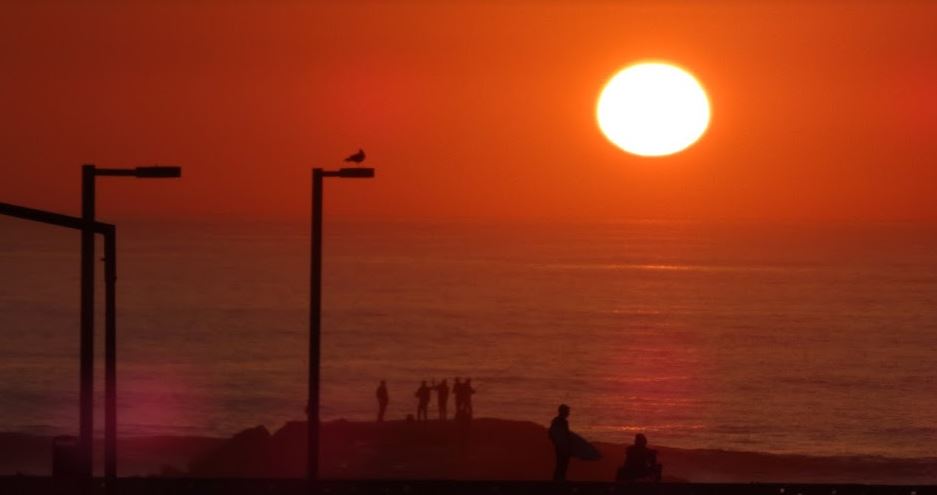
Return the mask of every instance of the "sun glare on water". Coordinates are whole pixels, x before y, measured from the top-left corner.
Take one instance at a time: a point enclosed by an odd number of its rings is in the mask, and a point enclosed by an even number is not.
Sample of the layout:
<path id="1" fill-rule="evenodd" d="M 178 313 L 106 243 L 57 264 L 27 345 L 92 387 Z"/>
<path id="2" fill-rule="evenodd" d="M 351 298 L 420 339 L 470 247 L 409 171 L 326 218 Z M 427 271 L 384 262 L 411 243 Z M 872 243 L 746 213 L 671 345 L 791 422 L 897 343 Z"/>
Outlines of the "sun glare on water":
<path id="1" fill-rule="evenodd" d="M 597 103 L 596 112 L 599 128 L 610 141 L 625 151 L 639 156 L 665 156 L 682 151 L 698 140 L 708 127 L 710 116 L 710 106 L 708 98 L 701 84 L 687 71 L 667 63 L 640 63 L 623 69 L 610 79 L 601 92 Z"/>

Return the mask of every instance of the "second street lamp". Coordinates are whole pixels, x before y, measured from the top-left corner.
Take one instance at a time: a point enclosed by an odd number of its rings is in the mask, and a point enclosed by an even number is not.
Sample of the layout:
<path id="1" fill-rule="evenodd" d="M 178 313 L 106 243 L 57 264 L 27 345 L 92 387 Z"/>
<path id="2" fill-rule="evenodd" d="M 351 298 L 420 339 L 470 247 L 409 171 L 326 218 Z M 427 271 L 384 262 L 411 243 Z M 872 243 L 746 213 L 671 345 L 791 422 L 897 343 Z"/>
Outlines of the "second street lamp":
<path id="1" fill-rule="evenodd" d="M 181 168 L 176 166 L 153 166 L 130 168 L 98 168 L 93 164 L 82 166 L 82 219 L 86 225 L 82 230 L 81 255 L 81 299 L 80 312 L 81 316 L 80 341 L 80 395 L 79 446 L 82 472 L 89 479 L 92 475 L 93 413 L 94 333 L 93 317 L 94 311 L 94 265 L 95 255 L 94 230 L 90 227 L 95 221 L 95 179 L 99 176 L 124 176 L 140 178 L 177 178 L 181 176 Z M 116 327 L 113 323 L 115 314 L 108 314 L 106 319 L 109 323 L 105 331 L 105 478 L 109 483 L 116 479 Z M 105 276 L 112 284 L 116 276 L 112 259 L 105 268 Z M 111 291 L 107 294 L 109 311 L 113 311 L 116 295 Z M 106 249 L 114 250 L 115 245 L 105 245 Z"/>
<path id="2" fill-rule="evenodd" d="M 322 241 L 323 181 L 324 177 L 354 178 L 373 178 L 375 174 L 374 168 L 361 168 L 353 167 L 329 171 L 318 168 L 313 169 L 311 225 L 310 293 L 309 318 L 310 333 L 309 342 L 309 364 L 307 418 L 307 477 L 310 483 L 318 482 L 319 432 L 319 407 L 321 320 L 321 275 Z"/>

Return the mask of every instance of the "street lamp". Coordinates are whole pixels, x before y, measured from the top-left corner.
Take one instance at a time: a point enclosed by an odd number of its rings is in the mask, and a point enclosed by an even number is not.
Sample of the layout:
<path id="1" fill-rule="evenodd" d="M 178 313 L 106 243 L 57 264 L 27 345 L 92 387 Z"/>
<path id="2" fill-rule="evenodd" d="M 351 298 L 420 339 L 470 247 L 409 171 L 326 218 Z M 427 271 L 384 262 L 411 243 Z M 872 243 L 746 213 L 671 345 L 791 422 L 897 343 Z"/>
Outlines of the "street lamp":
<path id="1" fill-rule="evenodd" d="M 82 470 L 89 479 L 92 475 L 93 410 L 94 310 L 94 262 L 95 254 L 94 231 L 91 226 L 95 223 L 95 179 L 99 176 L 126 176 L 140 178 L 177 178 L 181 176 L 181 168 L 174 166 L 151 166 L 131 168 L 98 168 L 92 164 L 82 166 L 82 219 L 84 223 L 81 246 L 80 351 L 80 391 L 79 446 Z M 105 477 L 109 483 L 116 479 L 116 357 L 115 290 L 106 293 L 105 364 Z M 116 278 L 114 260 L 105 266 L 105 277 L 111 284 Z M 105 249 L 114 250 L 113 240 L 105 238 Z M 114 259 L 117 253 L 107 259 Z"/>
<path id="2" fill-rule="evenodd" d="M 329 171 L 318 168 L 313 168 L 312 193 L 310 287 L 310 318 L 308 398 L 307 415 L 307 477 L 310 482 L 318 481 L 319 433 L 319 403 L 321 319 L 321 274 L 322 240 L 323 177 L 352 178 L 374 178 L 375 172 L 373 168 L 352 167 Z"/>

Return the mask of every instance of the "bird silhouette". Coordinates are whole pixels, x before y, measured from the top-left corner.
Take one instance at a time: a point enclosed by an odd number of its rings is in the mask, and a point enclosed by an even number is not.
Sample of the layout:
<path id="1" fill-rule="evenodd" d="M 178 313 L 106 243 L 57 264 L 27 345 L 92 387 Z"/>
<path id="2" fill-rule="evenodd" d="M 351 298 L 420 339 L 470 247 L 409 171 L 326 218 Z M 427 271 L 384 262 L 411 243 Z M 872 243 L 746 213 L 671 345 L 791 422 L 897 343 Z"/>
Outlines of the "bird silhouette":
<path id="1" fill-rule="evenodd" d="M 359 148 L 358 152 L 349 156 L 343 160 L 346 162 L 352 162 L 356 164 L 361 164 L 365 160 L 366 156 L 364 150 Z"/>

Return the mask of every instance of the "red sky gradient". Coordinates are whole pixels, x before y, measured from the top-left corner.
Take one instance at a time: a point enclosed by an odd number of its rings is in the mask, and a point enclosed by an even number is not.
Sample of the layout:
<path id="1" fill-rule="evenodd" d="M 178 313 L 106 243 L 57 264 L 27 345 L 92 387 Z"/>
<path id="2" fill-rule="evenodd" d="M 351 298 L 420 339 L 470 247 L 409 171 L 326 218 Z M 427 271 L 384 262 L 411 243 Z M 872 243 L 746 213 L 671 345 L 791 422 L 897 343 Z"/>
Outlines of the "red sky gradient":
<path id="1" fill-rule="evenodd" d="M 80 164 L 90 162 L 107 167 L 170 162 L 184 166 L 183 181 L 101 180 L 100 218 L 140 217 L 255 218 L 305 218 L 308 208 L 310 167 L 332 167 L 361 146 L 379 172 L 377 181 L 330 181 L 326 191 L 330 217 L 373 219 L 547 219 L 612 221 L 631 218 L 770 219 L 828 220 L 937 219 L 937 47 L 935 2 L 508 2 L 312 2 L 308 3 L 226 2 L 97 3 L 13 1 L 0 6 L 0 200 L 77 214 Z M 618 68 L 646 58 L 668 59 L 692 71 L 706 87 L 713 105 L 712 125 L 701 141 L 683 153 L 663 158 L 640 158 L 623 153 L 603 138 L 594 121 L 594 103 L 603 84 Z"/>

